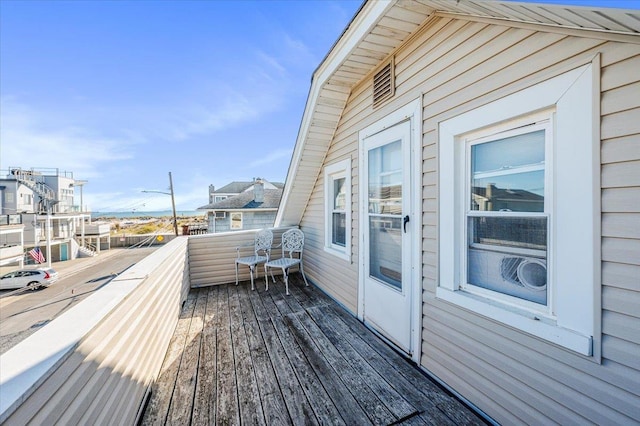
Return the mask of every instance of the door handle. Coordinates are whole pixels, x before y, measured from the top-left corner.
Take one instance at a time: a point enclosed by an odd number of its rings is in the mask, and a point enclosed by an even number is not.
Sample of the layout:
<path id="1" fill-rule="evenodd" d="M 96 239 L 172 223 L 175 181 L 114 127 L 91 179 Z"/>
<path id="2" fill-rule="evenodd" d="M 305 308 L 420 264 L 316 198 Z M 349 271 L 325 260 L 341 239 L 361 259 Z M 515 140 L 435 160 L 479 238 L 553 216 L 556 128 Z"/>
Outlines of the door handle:
<path id="1" fill-rule="evenodd" d="M 409 215 L 406 215 L 403 219 L 403 225 L 404 233 L 406 233 L 406 226 L 410 219 Z"/>

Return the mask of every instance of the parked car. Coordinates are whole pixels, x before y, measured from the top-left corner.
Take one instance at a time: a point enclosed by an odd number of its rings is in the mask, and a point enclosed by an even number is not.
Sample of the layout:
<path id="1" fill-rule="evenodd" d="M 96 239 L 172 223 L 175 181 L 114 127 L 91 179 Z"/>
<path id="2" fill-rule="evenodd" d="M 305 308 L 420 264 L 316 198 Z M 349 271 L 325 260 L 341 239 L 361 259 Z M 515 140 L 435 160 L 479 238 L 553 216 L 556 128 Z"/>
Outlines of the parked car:
<path id="1" fill-rule="evenodd" d="M 13 289 L 28 287 L 33 290 L 51 285 L 58 278 L 58 274 L 53 268 L 42 268 L 38 269 L 26 269 L 10 272 L 0 277 L 0 290 Z"/>

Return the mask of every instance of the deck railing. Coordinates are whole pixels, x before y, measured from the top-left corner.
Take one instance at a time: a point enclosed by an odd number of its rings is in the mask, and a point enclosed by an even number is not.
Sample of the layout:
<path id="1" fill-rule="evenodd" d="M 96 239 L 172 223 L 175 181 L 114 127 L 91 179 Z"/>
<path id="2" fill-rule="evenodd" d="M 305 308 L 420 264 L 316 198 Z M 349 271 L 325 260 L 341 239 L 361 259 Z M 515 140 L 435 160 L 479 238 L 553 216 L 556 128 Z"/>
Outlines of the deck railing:
<path id="1" fill-rule="evenodd" d="M 193 236 L 189 237 L 190 281 L 193 288 L 235 282 L 235 264 L 234 260 L 237 256 L 236 247 L 241 247 L 241 254 L 246 256 L 252 254 L 256 230 L 246 230 Z M 272 230 L 274 234 L 273 247 L 280 245 L 282 233 L 291 228 L 277 228 Z M 243 266 L 239 271 L 239 280 L 250 280 L 249 268 Z M 276 258 L 281 256 L 280 249 L 274 249 L 272 253 Z M 262 278 L 261 271 L 258 272 Z"/>
<path id="2" fill-rule="evenodd" d="M 0 386 L 2 390 L 0 401 L 0 424 L 52 423 L 75 424 L 136 424 L 141 414 L 151 385 L 157 376 L 179 317 L 180 310 L 190 288 L 234 282 L 236 247 L 247 246 L 242 249 L 251 252 L 254 230 L 176 238 L 113 280 L 108 284 L 0 356 Z M 274 245 L 279 244 L 281 235 L 285 229 L 274 229 Z M 249 279 L 248 268 L 241 268 L 240 280 Z"/>
<path id="3" fill-rule="evenodd" d="M 8 351 L 0 357 L 0 386 L 2 390 L 0 401 L 0 424 L 54 424 L 134 424 L 149 388 L 162 363 L 167 346 L 175 327 L 182 303 L 189 291 L 187 243 L 186 238 L 180 238 L 161 248 L 113 280 L 94 294 L 81 302 Z"/>

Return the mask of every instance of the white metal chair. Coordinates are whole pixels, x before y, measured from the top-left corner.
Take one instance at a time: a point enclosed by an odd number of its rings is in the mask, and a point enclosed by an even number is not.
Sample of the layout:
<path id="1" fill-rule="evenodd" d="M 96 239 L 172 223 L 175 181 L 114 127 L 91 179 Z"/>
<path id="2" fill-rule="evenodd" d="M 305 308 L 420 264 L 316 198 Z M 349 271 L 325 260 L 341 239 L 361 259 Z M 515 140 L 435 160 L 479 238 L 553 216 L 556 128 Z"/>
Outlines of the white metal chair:
<path id="1" fill-rule="evenodd" d="M 240 251 L 242 247 L 236 247 L 237 257 L 235 260 L 236 284 L 238 286 L 238 266 L 240 264 L 249 266 L 251 279 L 251 287 L 254 291 L 254 276 L 255 266 L 261 263 L 265 263 L 265 280 L 268 287 L 268 281 L 266 264 L 269 260 L 273 238 L 273 234 L 271 230 L 260 230 L 255 234 L 254 249 L 254 255 L 244 257 L 240 257 Z"/>
<path id="2" fill-rule="evenodd" d="M 293 266 L 298 265 L 306 286 L 309 286 L 303 269 L 302 258 L 304 242 L 304 233 L 298 229 L 290 229 L 282 234 L 282 242 L 280 245 L 282 248 L 282 257 L 278 259 L 270 260 L 265 263 L 265 270 L 269 268 L 278 268 L 282 269 L 285 283 L 286 293 L 289 296 L 288 283 L 288 277 L 289 269 Z M 272 280 L 275 284 L 275 279 L 273 275 L 273 271 L 271 271 Z M 294 253 L 298 253 L 298 257 L 294 257 Z M 266 290 L 268 290 L 268 278 L 267 283 Z"/>

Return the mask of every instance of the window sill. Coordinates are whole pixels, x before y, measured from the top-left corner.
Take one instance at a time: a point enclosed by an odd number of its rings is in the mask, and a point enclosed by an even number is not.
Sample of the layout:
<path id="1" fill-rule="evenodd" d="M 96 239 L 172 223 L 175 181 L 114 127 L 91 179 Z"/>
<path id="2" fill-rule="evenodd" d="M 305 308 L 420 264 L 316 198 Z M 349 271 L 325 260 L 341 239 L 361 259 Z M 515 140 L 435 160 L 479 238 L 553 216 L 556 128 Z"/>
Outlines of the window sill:
<path id="1" fill-rule="evenodd" d="M 555 344 L 586 356 L 592 356 L 592 337 L 583 335 L 563 327 L 536 319 L 532 313 L 518 310 L 509 310 L 502 306 L 490 302 L 480 297 L 461 291 L 453 291 L 438 286 L 436 293 L 436 297 L 471 311 L 525 332 Z"/>
<path id="2" fill-rule="evenodd" d="M 349 262 L 351 261 L 351 256 L 344 251 L 340 250 L 330 247 L 324 246 L 324 251 L 337 257 L 345 260 Z"/>

